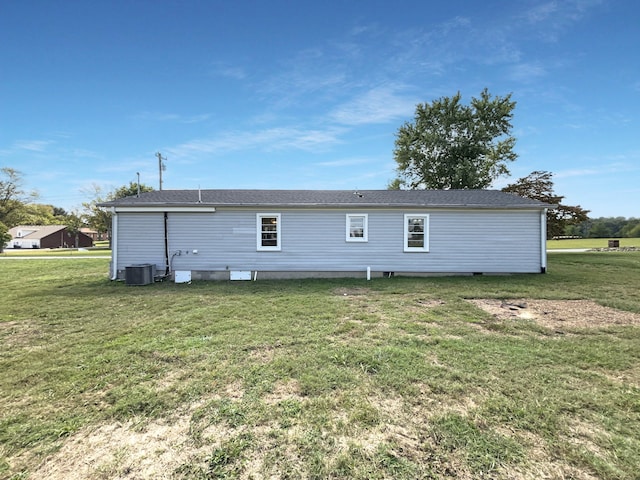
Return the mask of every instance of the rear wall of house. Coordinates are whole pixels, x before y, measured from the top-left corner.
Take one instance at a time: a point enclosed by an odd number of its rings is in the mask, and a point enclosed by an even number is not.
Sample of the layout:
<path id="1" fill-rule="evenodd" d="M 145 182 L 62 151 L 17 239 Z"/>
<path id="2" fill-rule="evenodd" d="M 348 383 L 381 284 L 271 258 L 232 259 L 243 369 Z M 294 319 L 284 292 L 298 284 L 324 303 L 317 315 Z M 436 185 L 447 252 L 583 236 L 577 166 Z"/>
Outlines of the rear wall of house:
<path id="1" fill-rule="evenodd" d="M 213 213 L 168 213 L 167 224 L 169 253 L 171 270 L 222 272 L 234 270 L 273 272 L 365 272 L 368 266 L 374 272 L 419 273 L 539 273 L 541 266 L 540 214 L 539 210 L 521 211 L 496 210 L 362 209 L 352 210 L 268 209 L 219 209 Z M 124 271 L 126 266 L 144 263 L 154 263 L 158 271 L 166 270 L 163 213 L 118 213 L 118 271 Z M 429 252 L 404 252 L 404 213 L 429 214 Z M 281 251 L 257 251 L 257 213 L 281 214 Z M 346 218 L 348 214 L 368 214 L 368 242 L 346 242 Z"/>

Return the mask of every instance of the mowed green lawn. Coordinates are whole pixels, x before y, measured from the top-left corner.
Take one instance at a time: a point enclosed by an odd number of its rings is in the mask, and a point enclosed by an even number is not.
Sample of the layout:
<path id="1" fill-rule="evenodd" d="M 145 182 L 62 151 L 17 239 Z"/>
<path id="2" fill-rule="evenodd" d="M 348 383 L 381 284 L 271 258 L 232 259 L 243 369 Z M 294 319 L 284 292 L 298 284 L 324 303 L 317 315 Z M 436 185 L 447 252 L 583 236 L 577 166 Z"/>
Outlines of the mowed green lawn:
<path id="1" fill-rule="evenodd" d="M 608 248 L 609 240 L 618 240 L 620 247 L 636 247 L 640 248 L 640 238 L 622 238 L 618 239 L 596 238 L 581 238 L 577 239 L 547 240 L 547 248 L 553 250 L 560 249 L 585 249 Z"/>
<path id="2" fill-rule="evenodd" d="M 163 283 L 135 288 L 107 280 L 108 259 L 0 260 L 2 299 L 0 310 L 0 479 L 132 478 L 205 479 L 224 478 L 356 478 L 638 479 L 640 456 L 640 323 L 615 321 L 593 325 L 577 322 L 575 310 L 567 310 L 565 324 L 552 328 L 530 319 L 494 317 L 465 299 L 590 300 L 640 318 L 640 253 L 553 254 L 549 259 L 549 274 L 535 275 L 286 281 Z"/>
<path id="3" fill-rule="evenodd" d="M 107 248 L 92 248 L 90 249 L 6 249 L 0 253 L 0 257 L 73 257 L 77 256 L 84 257 L 93 257 L 110 256 L 112 252 Z"/>

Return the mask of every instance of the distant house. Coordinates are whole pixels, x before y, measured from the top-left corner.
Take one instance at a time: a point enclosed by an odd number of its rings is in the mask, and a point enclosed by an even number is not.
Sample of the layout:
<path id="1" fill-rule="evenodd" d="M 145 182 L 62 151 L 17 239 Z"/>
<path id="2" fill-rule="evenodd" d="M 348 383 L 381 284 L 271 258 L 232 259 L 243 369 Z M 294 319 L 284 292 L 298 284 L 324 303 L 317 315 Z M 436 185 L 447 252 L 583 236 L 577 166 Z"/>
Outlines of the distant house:
<path id="1" fill-rule="evenodd" d="M 144 264 L 153 265 L 156 272 L 168 275 L 178 271 L 189 271 L 194 279 L 265 278 L 336 276 L 390 276 L 396 274 L 416 275 L 442 273 L 544 273 L 546 269 L 546 210 L 552 205 L 499 191 L 483 190 L 370 190 L 357 192 L 325 190 L 161 190 L 103 203 L 112 213 L 112 252 L 111 279 L 124 279 L 127 267 Z"/>
<path id="2" fill-rule="evenodd" d="M 102 233 L 95 230 L 89 228 L 83 227 L 84 228 L 80 228 L 80 233 L 81 232 L 91 238 L 94 242 L 97 241 L 103 240 L 103 235 Z"/>
<path id="3" fill-rule="evenodd" d="M 82 232 L 74 233 L 69 232 L 66 226 L 62 225 L 30 226 L 26 224 L 8 229 L 13 239 L 8 243 L 6 248 L 21 249 L 56 248 L 65 248 L 88 247 L 93 246 L 93 240 Z M 78 242 L 76 245 L 76 238 Z"/>

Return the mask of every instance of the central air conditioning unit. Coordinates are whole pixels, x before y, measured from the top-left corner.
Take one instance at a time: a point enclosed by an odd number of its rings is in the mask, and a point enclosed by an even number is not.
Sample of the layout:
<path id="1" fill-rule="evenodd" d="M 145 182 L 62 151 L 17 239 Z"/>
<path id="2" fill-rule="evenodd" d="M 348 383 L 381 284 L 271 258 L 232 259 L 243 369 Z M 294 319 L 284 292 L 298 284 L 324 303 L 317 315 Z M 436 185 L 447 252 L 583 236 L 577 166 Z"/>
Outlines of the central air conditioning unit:
<path id="1" fill-rule="evenodd" d="M 155 265 L 151 264 L 141 264 L 139 265 L 126 266 L 125 271 L 125 281 L 126 285 L 146 285 L 154 283 L 155 273 Z"/>

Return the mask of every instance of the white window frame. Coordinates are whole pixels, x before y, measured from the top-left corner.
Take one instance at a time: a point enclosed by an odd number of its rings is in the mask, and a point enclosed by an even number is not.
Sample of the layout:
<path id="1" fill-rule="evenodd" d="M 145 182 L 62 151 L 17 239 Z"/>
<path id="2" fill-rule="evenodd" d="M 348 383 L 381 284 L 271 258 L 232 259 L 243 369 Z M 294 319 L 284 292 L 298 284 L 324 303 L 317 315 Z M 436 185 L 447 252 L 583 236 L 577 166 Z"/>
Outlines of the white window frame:
<path id="1" fill-rule="evenodd" d="M 256 213 L 256 233 L 257 251 L 281 251 L 281 213 Z M 262 243 L 262 218 L 276 218 L 276 246 L 264 246 Z"/>
<path id="2" fill-rule="evenodd" d="M 346 214 L 346 242 L 368 242 L 368 214 Z M 351 237 L 351 221 L 356 218 L 363 218 L 363 237 Z"/>
<path id="3" fill-rule="evenodd" d="M 429 214 L 419 213 L 411 213 L 409 214 L 404 214 L 404 222 L 403 226 L 404 234 L 404 252 L 429 252 L 429 235 L 430 231 L 429 226 Z M 410 247 L 408 243 L 409 241 L 409 220 L 414 218 L 422 218 L 424 221 L 424 233 L 423 231 L 424 238 L 423 247 Z"/>

